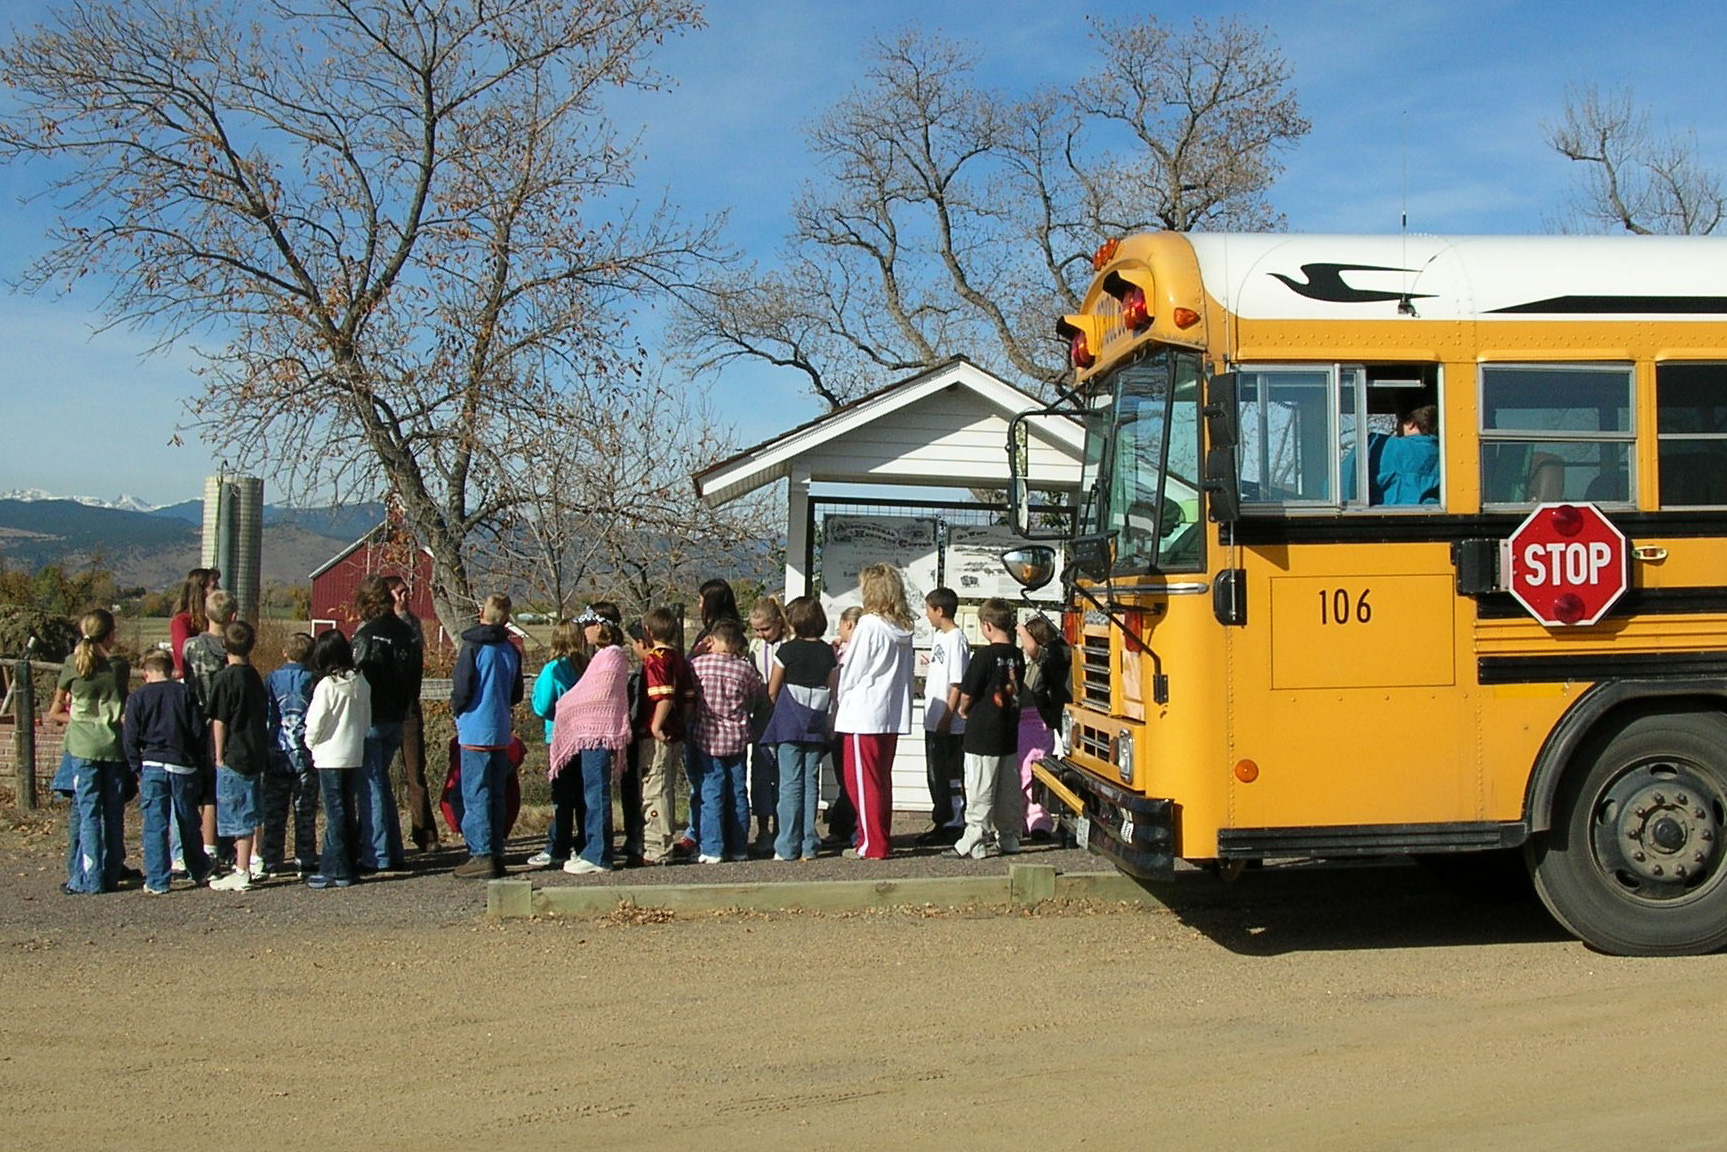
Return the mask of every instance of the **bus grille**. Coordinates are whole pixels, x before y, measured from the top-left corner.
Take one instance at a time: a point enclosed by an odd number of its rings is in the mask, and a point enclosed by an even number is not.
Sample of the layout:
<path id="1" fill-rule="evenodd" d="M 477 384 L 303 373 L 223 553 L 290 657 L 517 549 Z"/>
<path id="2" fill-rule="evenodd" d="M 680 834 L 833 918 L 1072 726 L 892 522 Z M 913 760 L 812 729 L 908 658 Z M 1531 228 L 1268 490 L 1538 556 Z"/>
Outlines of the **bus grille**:
<path id="1" fill-rule="evenodd" d="M 1092 710 L 1109 713 L 1111 705 L 1111 667 L 1109 633 L 1105 631 L 1100 633 L 1087 632 L 1082 636 L 1081 647 L 1082 703 Z"/>
<path id="2" fill-rule="evenodd" d="M 1075 751 L 1085 754 L 1105 763 L 1111 763 L 1113 752 L 1111 735 L 1103 730 L 1082 723 L 1075 726 L 1074 731 Z"/>

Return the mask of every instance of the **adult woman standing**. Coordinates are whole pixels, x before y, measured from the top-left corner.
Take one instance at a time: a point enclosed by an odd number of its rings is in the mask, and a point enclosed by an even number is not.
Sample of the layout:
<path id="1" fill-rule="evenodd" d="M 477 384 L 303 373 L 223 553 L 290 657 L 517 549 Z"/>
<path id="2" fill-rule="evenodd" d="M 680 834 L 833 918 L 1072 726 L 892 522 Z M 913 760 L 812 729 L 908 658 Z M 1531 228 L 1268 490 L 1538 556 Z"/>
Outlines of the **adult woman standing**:
<path id="1" fill-rule="evenodd" d="M 355 613 L 364 621 L 353 636 L 352 651 L 355 666 L 368 682 L 371 695 L 371 723 L 365 738 L 364 761 L 358 780 L 356 804 L 360 818 L 356 856 L 359 869 L 364 872 L 405 867 L 400 818 L 389 770 L 402 742 L 403 722 L 411 704 L 417 700 L 423 672 L 423 647 L 410 625 L 396 614 L 396 600 L 384 578 L 374 574 L 363 577 L 356 592 Z"/>
<path id="2" fill-rule="evenodd" d="M 441 846 L 425 773 L 426 763 L 423 714 L 420 703 L 421 681 L 416 677 L 409 691 L 410 699 L 403 717 L 401 732 L 401 747 L 412 841 L 421 852 L 437 851 Z M 397 574 L 383 577 L 392 597 L 395 615 L 412 631 L 416 653 L 415 664 L 423 673 L 425 643 L 423 625 L 411 608 L 412 591 L 404 578 Z"/>
<path id="3" fill-rule="evenodd" d="M 175 613 L 170 620 L 170 654 L 173 661 L 175 679 L 184 679 L 185 675 L 183 652 L 186 641 L 207 629 L 206 605 L 207 594 L 218 589 L 220 584 L 220 571 L 214 568 L 195 568 L 188 572 L 180 591 Z"/>
<path id="4" fill-rule="evenodd" d="M 892 768 L 899 735 L 910 731 L 913 672 L 912 623 L 900 574 L 888 564 L 873 564 L 860 571 L 860 589 L 863 611 L 841 663 L 834 728 L 841 744 L 843 785 L 859 816 L 858 848 L 845 854 L 866 859 L 886 859 L 890 853 L 889 837 L 892 807 Z"/>
<path id="5" fill-rule="evenodd" d="M 1018 627 L 1018 637 L 1027 665 L 1018 737 L 1021 785 L 1026 797 L 1025 822 L 1031 838 L 1047 838 L 1054 830 L 1054 820 L 1050 813 L 1031 800 L 1032 767 L 1036 762 L 1054 751 L 1063 708 L 1071 699 L 1071 657 L 1067 646 L 1053 623 L 1040 613 Z"/>
<path id="6" fill-rule="evenodd" d="M 115 626 L 113 615 L 97 608 L 80 619 L 81 640 L 63 667 L 46 721 L 64 726 L 62 777 L 68 777 L 73 806 L 67 879 L 62 890 L 68 894 L 92 894 L 114 889 L 123 875 L 124 840 L 123 836 L 124 790 L 131 771 L 125 762 L 122 734 L 123 711 L 131 674 L 127 661 L 109 653 Z"/>

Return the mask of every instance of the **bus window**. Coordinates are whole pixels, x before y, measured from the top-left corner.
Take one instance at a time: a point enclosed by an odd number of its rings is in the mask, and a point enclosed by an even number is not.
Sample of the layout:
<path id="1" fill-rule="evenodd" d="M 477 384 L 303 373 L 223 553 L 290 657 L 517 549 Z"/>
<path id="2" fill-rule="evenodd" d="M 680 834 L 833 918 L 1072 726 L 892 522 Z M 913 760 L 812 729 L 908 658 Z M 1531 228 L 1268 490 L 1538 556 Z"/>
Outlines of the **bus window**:
<path id="1" fill-rule="evenodd" d="M 1484 504 L 1533 504 L 1565 500 L 1629 503 L 1634 500 L 1630 464 L 1635 434 L 1632 419 L 1632 369 L 1623 365 L 1489 365 L 1481 369 L 1481 424 L 1482 498 Z"/>
<path id="2" fill-rule="evenodd" d="M 1727 365 L 1665 363 L 1656 365 L 1656 393 L 1660 499 L 1661 507 L 1710 506 L 1727 504 Z"/>
<path id="3" fill-rule="evenodd" d="M 1333 432 L 1332 393 L 1333 367 L 1323 367 L 1240 372 L 1237 393 L 1241 407 L 1241 479 L 1244 499 L 1250 502 L 1285 504 L 1326 504 L 1334 502 L 1331 487 L 1337 437 Z"/>
<path id="4" fill-rule="evenodd" d="M 1438 370 L 1436 365 L 1374 364 L 1258 368 L 1238 370 L 1238 396 L 1241 407 L 1240 465 L 1243 501 L 1250 504 L 1343 506 L 1353 508 L 1394 504 L 1436 506 L 1440 500 L 1437 425 Z M 1422 412 L 1423 430 L 1415 430 L 1410 414 Z M 1422 476 L 1411 480 L 1410 470 L 1419 470 Z"/>

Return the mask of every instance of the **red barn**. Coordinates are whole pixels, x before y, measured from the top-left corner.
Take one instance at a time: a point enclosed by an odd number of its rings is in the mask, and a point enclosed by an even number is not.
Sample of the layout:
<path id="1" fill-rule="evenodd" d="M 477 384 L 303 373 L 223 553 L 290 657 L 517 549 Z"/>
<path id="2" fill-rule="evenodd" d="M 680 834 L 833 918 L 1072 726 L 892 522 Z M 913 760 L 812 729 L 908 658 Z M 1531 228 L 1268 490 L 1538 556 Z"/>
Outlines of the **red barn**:
<path id="1" fill-rule="evenodd" d="M 385 522 L 342 550 L 311 574 L 311 621 L 315 628 L 338 627 L 350 635 L 360 622 L 354 614 L 354 599 L 360 582 L 366 575 L 399 575 L 406 579 L 411 590 L 410 608 L 420 618 L 429 648 L 447 643 L 431 598 L 431 558 L 428 550 L 416 546 Z"/>

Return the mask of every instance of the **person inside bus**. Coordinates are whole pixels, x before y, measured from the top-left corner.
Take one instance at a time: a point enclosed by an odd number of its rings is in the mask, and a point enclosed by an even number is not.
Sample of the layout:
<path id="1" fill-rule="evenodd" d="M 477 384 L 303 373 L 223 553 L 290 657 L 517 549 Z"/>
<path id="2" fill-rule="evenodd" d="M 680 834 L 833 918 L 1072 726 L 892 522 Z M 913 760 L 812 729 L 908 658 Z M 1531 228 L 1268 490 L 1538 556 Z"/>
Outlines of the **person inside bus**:
<path id="1" fill-rule="evenodd" d="M 1437 408 L 1433 405 L 1421 405 L 1400 416 L 1398 434 L 1370 433 L 1368 441 L 1369 504 L 1391 506 L 1434 504 L 1439 502 L 1439 450 L 1437 434 Z M 1355 498 L 1354 451 L 1344 461 L 1343 484 L 1345 499 Z"/>

